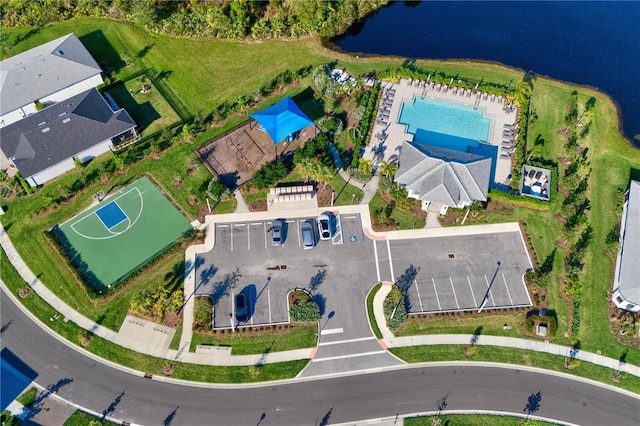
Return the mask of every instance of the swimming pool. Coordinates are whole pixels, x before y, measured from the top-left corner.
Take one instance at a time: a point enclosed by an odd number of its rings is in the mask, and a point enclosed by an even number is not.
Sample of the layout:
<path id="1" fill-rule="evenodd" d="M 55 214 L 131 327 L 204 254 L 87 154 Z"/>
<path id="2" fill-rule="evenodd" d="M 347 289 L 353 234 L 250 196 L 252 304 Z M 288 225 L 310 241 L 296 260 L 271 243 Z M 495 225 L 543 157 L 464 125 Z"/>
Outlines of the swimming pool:
<path id="1" fill-rule="evenodd" d="M 466 152 L 468 147 L 478 147 L 480 142 L 487 143 L 491 122 L 489 118 L 483 116 L 482 110 L 460 105 L 429 99 L 420 99 L 414 98 L 413 102 L 404 101 L 398 123 L 407 125 L 407 132 L 414 134 L 414 142 L 437 146 Z"/>

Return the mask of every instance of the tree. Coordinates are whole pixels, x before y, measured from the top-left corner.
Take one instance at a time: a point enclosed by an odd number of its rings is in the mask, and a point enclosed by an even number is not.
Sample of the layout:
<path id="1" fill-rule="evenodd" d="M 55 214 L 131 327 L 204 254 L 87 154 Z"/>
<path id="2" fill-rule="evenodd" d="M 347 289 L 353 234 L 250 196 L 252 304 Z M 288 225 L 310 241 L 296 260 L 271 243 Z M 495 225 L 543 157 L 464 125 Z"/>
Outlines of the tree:
<path id="1" fill-rule="evenodd" d="M 517 105 L 522 106 L 527 102 L 531 95 L 532 87 L 529 82 L 521 81 L 517 83 L 514 94 L 514 100 Z"/>
<path id="2" fill-rule="evenodd" d="M 383 160 L 380 164 L 381 171 L 380 174 L 390 179 L 392 181 L 398 168 L 398 164 L 396 163 L 389 163 L 385 160 Z"/>
<path id="3" fill-rule="evenodd" d="M 308 158 L 301 158 L 296 166 L 301 175 L 303 175 L 305 179 L 305 182 L 307 182 L 314 172 L 315 163 L 312 159 Z"/>
<path id="4" fill-rule="evenodd" d="M 219 180 L 217 178 L 213 178 L 209 183 L 206 192 L 209 197 L 215 201 L 219 202 L 224 199 L 230 196 L 231 192 L 227 186 Z"/>
<path id="5" fill-rule="evenodd" d="M 366 175 L 370 175 L 372 172 L 372 167 L 371 160 L 360 158 L 359 160 L 358 167 L 358 171 L 363 174 Z"/>
<path id="6" fill-rule="evenodd" d="M 320 183 L 322 183 L 324 188 L 333 181 L 334 176 L 334 172 L 332 168 L 328 166 L 318 163 L 318 168 L 316 171 L 315 180 Z"/>

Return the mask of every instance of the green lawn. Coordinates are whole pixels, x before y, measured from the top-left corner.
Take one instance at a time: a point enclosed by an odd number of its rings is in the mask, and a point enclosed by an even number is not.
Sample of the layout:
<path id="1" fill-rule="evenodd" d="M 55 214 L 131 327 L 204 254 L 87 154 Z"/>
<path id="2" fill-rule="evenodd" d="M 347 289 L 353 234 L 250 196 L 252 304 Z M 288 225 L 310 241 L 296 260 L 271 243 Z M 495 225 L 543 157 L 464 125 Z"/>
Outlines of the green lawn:
<path id="1" fill-rule="evenodd" d="M 425 220 L 416 218 L 415 216 L 405 213 L 394 208 L 390 216 L 397 225 L 399 230 L 419 229 L 425 227 Z M 377 192 L 369 204 L 371 214 L 377 210 L 385 210 L 388 205 L 380 195 Z"/>
<path id="2" fill-rule="evenodd" d="M 137 126 L 137 130 L 142 137 L 154 133 L 179 122 L 180 118 L 158 90 L 146 77 L 140 76 L 119 85 L 114 86 L 107 91 L 113 98 L 120 108 L 124 108 L 131 116 Z M 143 85 L 147 85 L 152 88 L 146 92 L 139 91 Z"/>
<path id="3" fill-rule="evenodd" d="M 258 334 L 249 336 L 250 331 L 244 329 L 240 329 L 232 335 L 214 336 L 194 333 L 191 345 L 191 351 L 195 351 L 197 345 L 227 346 L 232 348 L 232 355 L 238 355 L 261 354 L 272 352 L 276 352 L 315 347 L 317 343 L 317 333 L 318 331 L 316 327 L 305 327 L 303 328 L 295 328 L 283 330 L 265 331 L 255 332 Z"/>
<path id="4" fill-rule="evenodd" d="M 543 422 L 530 419 L 526 419 L 519 417 L 503 416 L 479 414 L 442 414 L 438 416 L 427 416 L 407 418 L 404 419 L 403 425 L 408 426 L 432 426 L 433 422 L 436 418 L 441 421 L 441 425 L 452 426 L 534 426 L 552 425 L 556 423 Z"/>

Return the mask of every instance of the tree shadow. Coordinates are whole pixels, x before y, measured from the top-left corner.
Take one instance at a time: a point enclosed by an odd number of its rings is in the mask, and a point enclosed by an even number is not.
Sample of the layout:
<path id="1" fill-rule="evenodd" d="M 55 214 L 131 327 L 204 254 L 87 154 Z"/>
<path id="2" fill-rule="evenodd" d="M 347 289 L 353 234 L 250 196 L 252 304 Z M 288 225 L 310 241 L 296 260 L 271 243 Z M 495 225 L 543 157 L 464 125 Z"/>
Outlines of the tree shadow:
<path id="1" fill-rule="evenodd" d="M 332 413 L 333 407 L 331 407 L 321 420 L 319 424 L 321 426 L 325 426 L 329 425 L 329 421 Z"/>
<path id="2" fill-rule="evenodd" d="M 315 303 L 318 305 L 320 318 L 321 317 L 322 317 L 326 311 L 326 304 L 327 300 L 326 297 L 319 293 L 312 296 Z"/>
<path id="3" fill-rule="evenodd" d="M 540 409 L 540 405 L 542 396 L 541 391 L 536 392 L 538 393 L 533 393 L 529 396 L 526 404 L 523 411 L 524 412 L 528 415 L 532 414 L 536 412 Z"/>
<path id="4" fill-rule="evenodd" d="M 34 423 L 29 421 L 34 418 L 38 414 L 43 411 L 49 411 L 44 406 L 46 400 L 51 394 L 56 393 L 64 386 L 68 384 L 73 382 L 73 379 L 68 378 L 64 378 L 52 385 L 47 386 L 47 388 L 35 398 L 24 420 L 24 424 L 32 424 Z"/>
<path id="5" fill-rule="evenodd" d="M 103 411 L 101 419 L 105 420 L 107 416 L 114 412 L 119 404 L 121 403 L 122 399 L 122 398 L 125 394 L 125 391 L 122 391 L 122 393 L 116 397 L 114 401 Z"/>
<path id="6" fill-rule="evenodd" d="M 209 295 L 214 305 L 218 303 L 222 297 L 227 296 L 237 283 L 242 276 L 239 269 L 237 267 L 236 271 L 229 273 L 225 274 L 222 280 L 214 284 L 213 291 Z"/>
<path id="7" fill-rule="evenodd" d="M 13 320 L 10 320 L 10 321 L 0 327 L 0 335 L 4 334 L 5 331 L 13 324 Z"/>
<path id="8" fill-rule="evenodd" d="M 411 285 L 415 280 L 420 269 L 415 267 L 411 264 L 405 271 L 402 275 L 397 278 L 395 284 L 403 293 L 407 293 Z"/>
<path id="9" fill-rule="evenodd" d="M 136 56 L 141 59 L 145 57 L 150 50 L 155 44 L 156 43 L 152 43 L 148 45 L 147 45 L 142 49 L 138 52 Z"/>
<path id="10" fill-rule="evenodd" d="M 163 426 L 170 426 L 176 415 L 179 408 L 179 406 L 178 406 L 164 419 L 163 424 Z"/>
<path id="11" fill-rule="evenodd" d="M 569 356 L 571 359 L 575 359 L 579 354 L 581 348 L 581 344 L 580 340 L 577 340 L 572 346 L 569 352 Z"/>
<path id="12" fill-rule="evenodd" d="M 326 270 L 318 270 L 318 271 L 315 275 L 311 277 L 309 285 L 309 289 L 311 292 L 315 292 L 325 280 L 327 274 Z"/>
<path id="13" fill-rule="evenodd" d="M 43 26 L 39 26 L 29 30 L 29 31 L 23 34 L 18 35 L 15 39 L 13 44 L 14 46 L 36 35 L 40 33 L 40 31 L 45 27 Z"/>
<path id="14" fill-rule="evenodd" d="M 450 394 L 449 392 L 442 397 L 442 398 L 437 401 L 437 412 L 436 416 L 439 416 L 443 410 L 444 411 L 447 408 L 448 404 L 448 398 Z"/>
<path id="15" fill-rule="evenodd" d="M 482 332 L 483 326 L 479 326 L 474 332 L 471 338 L 470 343 L 470 344 L 475 346 L 478 342 Z"/>

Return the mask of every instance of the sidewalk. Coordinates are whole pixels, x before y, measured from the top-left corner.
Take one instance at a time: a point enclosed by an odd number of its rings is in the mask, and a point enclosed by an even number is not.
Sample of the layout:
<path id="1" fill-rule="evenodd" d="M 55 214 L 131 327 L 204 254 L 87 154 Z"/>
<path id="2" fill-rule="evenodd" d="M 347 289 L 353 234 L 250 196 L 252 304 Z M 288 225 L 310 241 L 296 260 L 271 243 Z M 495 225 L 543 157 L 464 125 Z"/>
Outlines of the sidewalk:
<path id="1" fill-rule="evenodd" d="M 194 364 L 226 366 L 258 365 L 312 358 L 316 348 L 238 356 L 232 355 L 228 347 L 211 347 L 189 352 L 192 336 L 191 326 L 193 319 L 195 280 L 194 262 L 197 253 L 210 250 L 215 244 L 215 232 L 206 232 L 205 244 L 191 246 L 186 250 L 185 257 L 186 265 L 184 290 L 185 298 L 183 330 L 178 351 L 143 343 L 138 339 L 127 337 L 100 325 L 78 313 L 61 300 L 42 283 L 25 264 L 0 223 L 0 244 L 11 262 L 25 281 L 34 291 L 63 316 L 65 321 L 71 321 L 94 334 L 121 346 L 138 352 L 160 358 Z M 397 347 L 446 344 L 469 345 L 472 339 L 478 339 L 476 344 L 532 350 L 566 357 L 571 355 L 572 348 L 540 341 L 498 336 L 448 335 L 431 335 L 396 337 L 386 326 L 383 309 L 383 303 L 393 284 L 385 281 L 374 298 L 374 315 L 383 337 L 380 341 L 384 347 Z M 426 237 L 467 234 L 473 232 L 512 232 L 519 229 L 517 224 L 486 225 L 378 233 L 371 230 L 371 223 L 367 205 L 335 207 L 337 214 L 361 213 L 364 232 L 380 240 L 412 236 L 416 234 Z M 640 377 L 640 367 L 628 364 L 612 358 L 580 350 L 573 354 L 574 358 Z M 239 213 L 206 216 L 204 227 L 207 231 L 214 228 L 216 222 L 275 219 L 275 212 Z M 290 212 L 292 216 L 313 216 L 319 214 L 321 209 L 317 208 Z M 15 302 L 20 303 L 0 279 L 0 284 Z"/>

